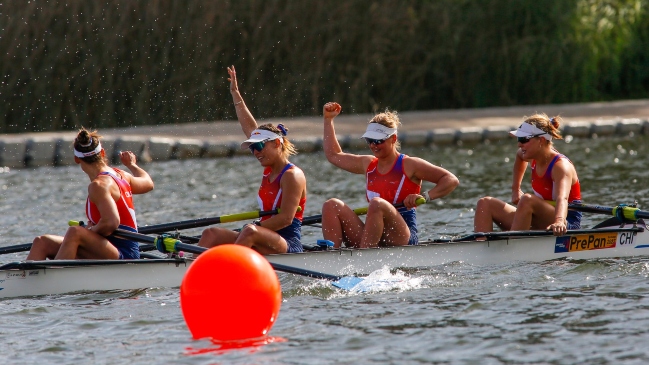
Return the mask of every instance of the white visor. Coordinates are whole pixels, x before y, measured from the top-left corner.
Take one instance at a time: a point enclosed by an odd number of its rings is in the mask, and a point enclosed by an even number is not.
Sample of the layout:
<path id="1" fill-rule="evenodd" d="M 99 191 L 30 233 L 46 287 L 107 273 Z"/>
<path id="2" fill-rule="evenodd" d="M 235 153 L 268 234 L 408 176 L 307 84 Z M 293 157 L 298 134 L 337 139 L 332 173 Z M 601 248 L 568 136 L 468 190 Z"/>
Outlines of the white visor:
<path id="1" fill-rule="evenodd" d="M 546 132 L 539 128 L 531 124 L 527 123 L 522 123 L 517 130 L 508 132 L 512 135 L 516 137 L 529 137 L 533 136 L 537 137 L 543 137 L 550 142 L 552 140 L 552 136 Z"/>
<path id="2" fill-rule="evenodd" d="M 74 150 L 74 155 L 77 157 L 82 158 L 92 156 L 100 153 L 102 149 L 101 143 L 98 143 L 97 147 L 92 151 L 85 152 L 81 152 L 75 149 Z"/>
<path id="3" fill-rule="evenodd" d="M 280 139 L 280 142 L 283 143 L 283 137 L 271 131 L 260 129 L 255 129 L 251 134 L 250 138 L 241 143 L 241 149 L 244 150 L 248 148 L 251 144 L 259 142 L 272 140 L 276 139 Z"/>
<path id="4" fill-rule="evenodd" d="M 367 138 L 379 140 L 383 140 L 397 133 L 397 128 L 389 128 L 381 124 L 377 123 L 369 123 L 367 127 L 366 131 L 361 138 Z"/>

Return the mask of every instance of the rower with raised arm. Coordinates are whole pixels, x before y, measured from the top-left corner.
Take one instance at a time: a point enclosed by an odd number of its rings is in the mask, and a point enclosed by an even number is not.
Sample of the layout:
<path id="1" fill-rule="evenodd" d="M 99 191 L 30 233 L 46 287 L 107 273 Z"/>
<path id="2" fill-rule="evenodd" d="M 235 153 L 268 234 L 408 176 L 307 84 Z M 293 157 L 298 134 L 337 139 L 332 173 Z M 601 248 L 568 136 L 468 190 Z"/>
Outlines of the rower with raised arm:
<path id="1" fill-rule="evenodd" d="M 223 228 L 213 227 L 204 230 L 198 245 L 204 247 L 212 247 L 220 244 L 233 243 L 253 248 L 262 254 L 302 252 L 301 237 L 301 228 L 306 199 L 306 179 L 303 171 L 288 160 L 289 156 L 296 154 L 297 150 L 287 138 L 288 129 L 281 124 L 276 125 L 268 124 L 259 126 L 247 107 L 239 91 L 234 66 L 228 68 L 231 92 L 238 120 L 247 139 L 241 145 L 241 149 L 249 149 L 264 169 L 261 184 L 257 197 L 260 210 L 267 211 L 280 208 L 279 214 L 265 216 L 253 224 L 247 224 L 238 232 Z"/>
<path id="2" fill-rule="evenodd" d="M 512 191 L 512 204 L 508 204 L 499 199 L 487 196 L 480 199 L 477 204 L 474 220 L 474 232 L 492 232 L 494 223 L 503 230 L 551 230 L 557 236 L 564 235 L 568 229 L 579 229 L 582 216 L 581 212 L 568 210 L 568 203 L 581 203 L 580 183 L 575 168 L 570 160 L 555 149 L 552 140 L 562 138 L 558 128 L 562 120 L 558 116 L 551 118 L 544 114 L 536 114 L 528 118 L 514 131 L 509 133 L 518 138 L 518 149 L 514 163 Z M 532 194 L 521 191 L 521 183 L 528 164 L 531 162 Z"/>
<path id="3" fill-rule="evenodd" d="M 92 181 L 88 187 L 88 195 L 86 205 L 87 225 L 69 227 L 65 236 L 45 235 L 35 238 L 26 260 L 65 259 L 138 259 L 140 255 L 138 242 L 109 236 L 118 228 L 137 232 L 137 224 L 132 195 L 146 193 L 154 189 L 154 183 L 148 173 L 136 164 L 136 156 L 130 151 L 122 151 L 119 156 L 122 163 L 129 169 L 131 173 L 109 166 L 105 160 L 105 152 L 100 142 L 101 136 L 95 131 L 90 132 L 83 127 L 78 133 L 74 143 L 74 160 Z"/>
<path id="4" fill-rule="evenodd" d="M 336 248 L 344 244 L 348 247 L 364 248 L 382 246 L 416 245 L 418 241 L 418 234 L 415 209 L 417 200 L 425 197 L 420 193 L 422 181 L 432 182 L 435 186 L 427 192 L 428 200 L 437 199 L 448 195 L 459 185 L 459 181 L 455 175 L 443 168 L 432 164 L 420 158 L 408 156 L 399 152 L 400 147 L 397 135 L 397 130 L 400 123 L 397 113 L 389 111 L 377 114 L 371 119 L 363 136 L 367 143 L 372 155 L 358 155 L 343 152 L 336 137 L 334 127 L 334 118 L 340 114 L 342 108 L 338 103 L 330 102 L 323 107 L 324 123 L 324 135 L 323 148 L 328 161 L 334 165 L 349 172 L 366 176 L 366 198 L 369 203 L 365 223 L 361 220 L 353 210 L 341 200 L 333 198 L 326 201 L 322 209 L 322 230 L 324 239 L 333 242 Z M 405 209 L 396 209 L 396 204 L 403 204 Z"/>

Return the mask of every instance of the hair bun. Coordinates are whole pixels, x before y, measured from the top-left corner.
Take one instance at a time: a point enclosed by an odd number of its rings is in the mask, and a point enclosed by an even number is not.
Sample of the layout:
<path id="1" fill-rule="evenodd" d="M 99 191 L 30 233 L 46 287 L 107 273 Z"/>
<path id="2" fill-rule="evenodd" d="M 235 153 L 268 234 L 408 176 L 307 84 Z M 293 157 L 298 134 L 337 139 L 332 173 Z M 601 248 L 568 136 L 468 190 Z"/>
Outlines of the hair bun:
<path id="1" fill-rule="evenodd" d="M 283 124 L 279 124 L 278 123 L 277 128 L 281 131 L 282 135 L 286 136 L 288 134 L 288 130 Z"/>
<path id="2" fill-rule="evenodd" d="M 77 138 L 76 138 L 78 142 L 81 147 L 87 147 L 91 146 L 93 142 L 93 138 L 92 137 L 88 131 L 84 129 L 79 132 Z"/>
<path id="3" fill-rule="evenodd" d="M 556 129 L 558 129 L 559 125 L 559 122 L 556 117 L 551 117 L 549 121 L 552 126 Z"/>

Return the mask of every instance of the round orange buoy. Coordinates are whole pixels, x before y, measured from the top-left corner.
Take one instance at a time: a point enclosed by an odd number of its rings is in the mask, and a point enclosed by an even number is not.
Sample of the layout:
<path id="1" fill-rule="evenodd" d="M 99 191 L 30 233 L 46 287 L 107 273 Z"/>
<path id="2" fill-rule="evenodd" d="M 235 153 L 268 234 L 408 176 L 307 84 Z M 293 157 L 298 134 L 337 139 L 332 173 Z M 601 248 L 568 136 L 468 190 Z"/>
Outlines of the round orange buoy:
<path id="1" fill-rule="evenodd" d="M 183 279 L 180 290 L 180 302 L 183 315 L 189 329 L 195 339 L 210 337 L 215 340 L 225 341 L 256 338 L 267 334 L 277 318 L 281 304 L 281 288 L 276 274 L 267 260 L 257 252 L 244 246 L 229 244 L 214 247 L 201 254 L 190 266 Z"/>

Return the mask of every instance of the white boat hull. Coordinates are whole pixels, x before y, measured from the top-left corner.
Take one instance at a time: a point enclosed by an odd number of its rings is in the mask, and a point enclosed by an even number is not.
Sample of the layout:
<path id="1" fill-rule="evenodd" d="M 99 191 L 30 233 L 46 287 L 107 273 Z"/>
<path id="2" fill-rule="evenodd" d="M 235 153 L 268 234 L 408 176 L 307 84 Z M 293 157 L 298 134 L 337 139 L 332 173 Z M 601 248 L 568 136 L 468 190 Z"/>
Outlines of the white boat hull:
<path id="1" fill-rule="evenodd" d="M 384 267 L 399 268 L 427 267 L 457 262 L 479 265 L 497 264 L 521 261 L 537 262 L 562 258 L 587 259 L 626 257 L 649 255 L 649 233 L 643 224 L 644 232 L 626 232 L 598 233 L 598 230 L 592 230 L 593 233 L 568 237 L 543 236 L 520 238 L 513 238 L 490 241 L 478 241 L 422 244 L 415 246 L 392 247 L 365 249 L 348 249 L 308 252 L 286 255 L 271 255 L 265 256 L 270 262 L 333 275 L 368 274 Z"/>
<path id="2" fill-rule="evenodd" d="M 384 267 L 399 268 L 429 267 L 454 262 L 482 265 L 508 263 L 520 261 L 537 262 L 562 258 L 581 259 L 592 259 L 643 256 L 649 255 L 649 233 L 642 223 L 636 227 L 627 224 L 623 231 L 611 232 L 611 227 L 565 237 L 541 236 L 483 241 L 474 241 L 443 243 L 426 243 L 415 246 L 363 249 L 345 249 L 264 256 L 272 263 L 331 275 L 368 274 Z M 192 260 L 182 259 L 142 259 L 144 260 L 46 261 L 15 263 L 10 269 L 6 264 L 0 271 L 0 298 L 57 294 L 85 291 L 124 290 L 157 287 L 179 287 Z"/>
<path id="3" fill-rule="evenodd" d="M 61 262 L 51 262 L 45 261 L 25 263 L 16 263 L 27 267 L 23 269 L 19 267 L 14 269 L 0 270 L 0 298 L 4 298 L 68 293 L 86 291 L 125 290 L 155 287 L 178 287 L 191 261 L 179 259 L 180 260 L 138 260 L 138 262 L 127 262 L 123 260 L 106 260 L 100 264 L 91 264 L 84 266 L 58 266 Z"/>

